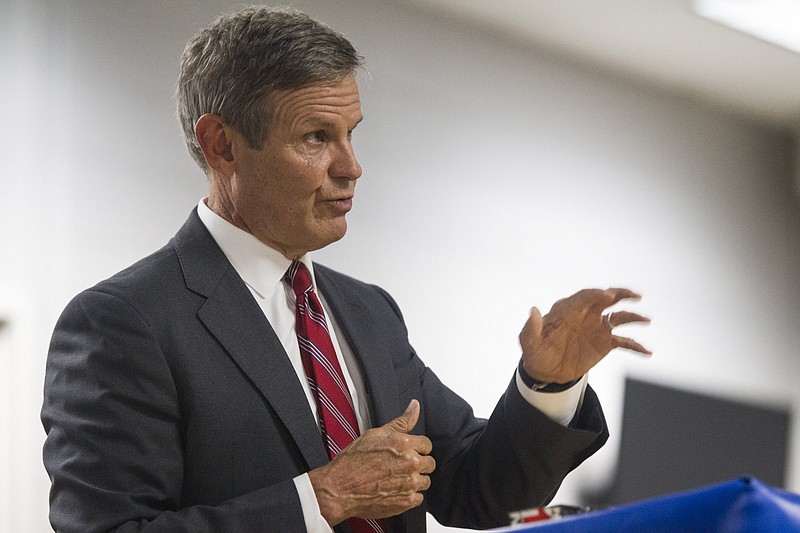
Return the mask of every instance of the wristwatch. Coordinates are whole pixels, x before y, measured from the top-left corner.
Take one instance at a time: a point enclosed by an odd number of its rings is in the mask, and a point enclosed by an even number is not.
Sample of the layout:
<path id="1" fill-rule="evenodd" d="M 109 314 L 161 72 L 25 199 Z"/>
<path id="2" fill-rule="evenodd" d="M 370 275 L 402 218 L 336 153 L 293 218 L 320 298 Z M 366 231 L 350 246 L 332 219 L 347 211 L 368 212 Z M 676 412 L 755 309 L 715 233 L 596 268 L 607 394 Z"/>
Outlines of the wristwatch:
<path id="1" fill-rule="evenodd" d="M 523 382 L 530 390 L 540 392 L 548 392 L 552 393 L 557 392 L 562 392 L 570 388 L 581 381 L 582 377 L 564 384 L 544 382 L 537 380 L 528 374 L 525 370 L 521 359 L 518 366 L 519 375 Z"/>

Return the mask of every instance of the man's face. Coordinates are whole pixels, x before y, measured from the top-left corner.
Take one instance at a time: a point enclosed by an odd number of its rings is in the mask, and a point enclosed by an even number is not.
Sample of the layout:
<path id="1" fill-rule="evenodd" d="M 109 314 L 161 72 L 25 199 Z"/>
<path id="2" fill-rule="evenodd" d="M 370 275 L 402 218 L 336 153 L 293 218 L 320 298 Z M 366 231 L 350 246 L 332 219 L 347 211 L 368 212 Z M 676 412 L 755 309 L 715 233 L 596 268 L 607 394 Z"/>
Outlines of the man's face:
<path id="1" fill-rule="evenodd" d="M 361 168 L 355 157 L 351 143 L 352 131 L 362 119 L 359 94 L 356 79 L 352 76 L 339 83 L 328 85 L 314 85 L 296 90 L 281 91 L 273 95 L 274 110 L 263 149 L 254 150 L 241 141 L 233 144 L 236 167 L 235 173 L 224 186 L 230 215 L 236 225 L 248 231 L 289 258 L 297 258 L 309 251 L 321 248 L 342 238 L 347 230 L 345 215 L 351 209 L 356 180 L 361 176 Z"/>

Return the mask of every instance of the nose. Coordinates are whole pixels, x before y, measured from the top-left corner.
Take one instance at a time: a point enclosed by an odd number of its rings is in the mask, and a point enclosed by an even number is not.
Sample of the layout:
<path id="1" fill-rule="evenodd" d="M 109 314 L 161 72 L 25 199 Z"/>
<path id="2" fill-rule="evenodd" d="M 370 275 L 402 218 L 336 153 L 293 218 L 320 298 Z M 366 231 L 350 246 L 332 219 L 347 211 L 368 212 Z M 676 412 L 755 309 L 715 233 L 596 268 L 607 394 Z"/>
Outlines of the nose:
<path id="1" fill-rule="evenodd" d="M 362 169 L 356 157 L 352 144 L 349 141 L 342 144 L 337 152 L 335 157 L 332 162 L 329 170 L 331 177 L 343 178 L 354 181 L 361 177 L 362 173 Z"/>

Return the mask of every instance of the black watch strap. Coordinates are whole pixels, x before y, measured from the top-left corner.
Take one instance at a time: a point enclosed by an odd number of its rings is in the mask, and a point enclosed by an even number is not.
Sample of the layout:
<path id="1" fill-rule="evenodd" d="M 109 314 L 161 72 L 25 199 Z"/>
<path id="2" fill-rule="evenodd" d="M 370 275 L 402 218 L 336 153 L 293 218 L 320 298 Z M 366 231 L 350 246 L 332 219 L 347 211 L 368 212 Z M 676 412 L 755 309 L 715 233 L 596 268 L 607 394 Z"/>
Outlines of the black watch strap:
<path id="1" fill-rule="evenodd" d="M 530 376 L 525 370 L 521 359 L 518 366 L 518 370 L 520 377 L 525 385 L 530 389 L 539 392 L 553 393 L 558 392 L 562 392 L 576 385 L 583 378 L 579 378 L 570 382 L 561 384 L 544 382 L 539 381 Z"/>

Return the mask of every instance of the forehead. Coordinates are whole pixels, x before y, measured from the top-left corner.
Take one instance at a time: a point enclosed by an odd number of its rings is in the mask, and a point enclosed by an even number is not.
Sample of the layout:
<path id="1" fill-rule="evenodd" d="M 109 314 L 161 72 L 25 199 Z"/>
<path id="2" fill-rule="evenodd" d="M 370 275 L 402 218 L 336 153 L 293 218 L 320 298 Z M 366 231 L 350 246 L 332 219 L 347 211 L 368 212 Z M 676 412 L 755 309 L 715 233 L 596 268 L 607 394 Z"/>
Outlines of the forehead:
<path id="1" fill-rule="evenodd" d="M 361 120 L 360 96 L 357 83 L 353 75 L 340 82 L 335 82 L 311 85 L 296 89 L 277 91 L 273 94 L 272 100 L 273 106 L 273 124 L 293 127 L 310 122 L 327 122 L 339 120 L 344 120 L 348 123 Z"/>

